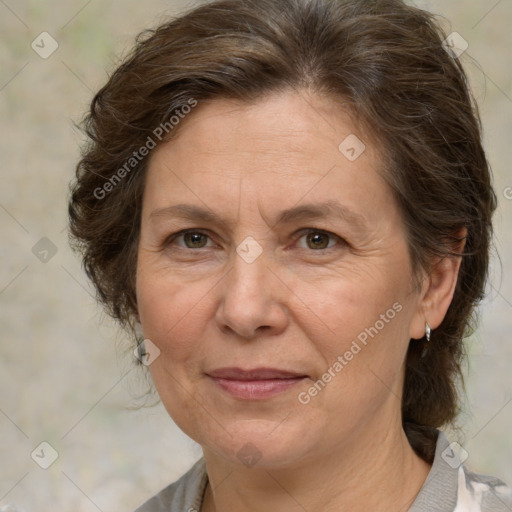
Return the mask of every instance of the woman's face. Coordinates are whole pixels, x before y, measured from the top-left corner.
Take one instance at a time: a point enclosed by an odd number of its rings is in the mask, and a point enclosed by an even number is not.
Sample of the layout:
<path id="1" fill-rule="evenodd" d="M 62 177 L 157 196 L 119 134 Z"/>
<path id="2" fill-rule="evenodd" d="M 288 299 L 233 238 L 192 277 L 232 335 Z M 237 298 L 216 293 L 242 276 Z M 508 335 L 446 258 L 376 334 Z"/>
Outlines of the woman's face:
<path id="1" fill-rule="evenodd" d="M 199 105 L 179 127 L 178 136 L 158 148 L 151 156 L 144 195 L 137 273 L 137 301 L 144 334 L 161 352 L 149 368 L 164 406 L 178 426 L 206 450 L 233 462 L 275 467 L 289 465 L 340 449 L 347 449 L 364 434 L 379 442 L 391 425 L 400 425 L 400 403 L 405 355 L 410 338 L 421 338 L 425 328 L 418 295 L 414 291 L 404 227 L 390 189 L 378 173 L 381 163 L 377 149 L 356 130 L 346 115 L 330 100 L 293 91 L 274 95 L 253 105 L 223 99 Z"/>

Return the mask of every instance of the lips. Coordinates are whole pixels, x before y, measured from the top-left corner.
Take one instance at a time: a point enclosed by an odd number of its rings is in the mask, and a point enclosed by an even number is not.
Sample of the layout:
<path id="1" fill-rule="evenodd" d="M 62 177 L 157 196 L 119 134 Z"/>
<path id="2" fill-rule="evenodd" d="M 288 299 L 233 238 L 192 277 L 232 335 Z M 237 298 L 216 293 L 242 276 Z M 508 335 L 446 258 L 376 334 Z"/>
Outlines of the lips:
<path id="1" fill-rule="evenodd" d="M 263 380 L 286 379 L 300 378 L 307 377 L 307 375 L 296 372 L 288 371 L 280 369 L 266 368 L 258 368 L 246 370 L 232 367 L 233 368 L 222 368 L 211 371 L 207 373 L 210 377 L 232 380 L 246 381 Z"/>
<path id="2" fill-rule="evenodd" d="M 291 389 L 309 376 L 298 372 L 280 369 L 268 368 L 258 368 L 245 370 L 238 368 L 221 368 L 206 373 L 220 389 L 232 397 L 245 400 L 258 400 L 267 399 Z"/>

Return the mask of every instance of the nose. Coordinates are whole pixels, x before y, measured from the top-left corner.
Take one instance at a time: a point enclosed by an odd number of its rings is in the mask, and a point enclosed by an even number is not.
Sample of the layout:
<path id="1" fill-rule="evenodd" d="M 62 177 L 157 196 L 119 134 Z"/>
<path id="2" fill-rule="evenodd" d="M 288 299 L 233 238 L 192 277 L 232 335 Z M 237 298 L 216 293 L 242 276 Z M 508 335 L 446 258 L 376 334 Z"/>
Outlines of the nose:
<path id="1" fill-rule="evenodd" d="M 224 278 L 219 284 L 221 292 L 221 300 L 216 313 L 216 322 L 222 332 L 228 334 L 235 334 L 244 339 L 253 339 L 264 332 L 268 335 L 277 335 L 285 330 L 289 320 L 286 305 L 290 291 L 279 277 L 275 266 L 271 265 L 264 252 L 255 261 L 248 263 L 238 253 L 234 254 L 231 266 Z"/>

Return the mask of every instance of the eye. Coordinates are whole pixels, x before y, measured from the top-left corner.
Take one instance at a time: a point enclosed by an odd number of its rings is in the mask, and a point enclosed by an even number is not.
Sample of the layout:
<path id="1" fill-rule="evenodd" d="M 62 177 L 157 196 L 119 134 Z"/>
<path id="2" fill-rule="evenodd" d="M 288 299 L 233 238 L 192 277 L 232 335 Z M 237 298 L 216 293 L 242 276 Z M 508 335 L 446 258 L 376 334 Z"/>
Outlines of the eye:
<path id="1" fill-rule="evenodd" d="M 198 231 L 189 230 L 185 230 L 172 235 L 166 240 L 166 245 L 173 245 L 175 241 L 182 239 L 184 244 L 176 244 L 180 247 L 183 247 L 187 249 L 201 249 L 207 247 L 206 243 L 209 238 L 209 236 L 202 232 Z"/>
<path id="2" fill-rule="evenodd" d="M 346 243 L 338 236 L 328 232 L 315 229 L 308 229 L 301 232 L 304 233 L 299 239 L 299 241 L 305 238 L 306 247 L 302 247 L 300 248 L 312 249 L 316 251 L 328 250 L 335 246 L 337 241 L 343 245 Z"/>
<path id="3" fill-rule="evenodd" d="M 310 249 L 318 252 L 328 250 L 334 247 L 338 242 L 338 245 L 346 245 L 346 242 L 338 236 L 332 233 L 312 228 L 307 228 L 298 233 L 304 233 L 298 239 L 298 243 L 304 239 L 306 244 L 298 247 L 302 249 Z M 210 236 L 201 231 L 193 230 L 185 230 L 172 235 L 165 241 L 165 246 L 176 245 L 181 248 L 188 249 L 201 249 L 211 247 L 213 244 L 207 245 Z"/>

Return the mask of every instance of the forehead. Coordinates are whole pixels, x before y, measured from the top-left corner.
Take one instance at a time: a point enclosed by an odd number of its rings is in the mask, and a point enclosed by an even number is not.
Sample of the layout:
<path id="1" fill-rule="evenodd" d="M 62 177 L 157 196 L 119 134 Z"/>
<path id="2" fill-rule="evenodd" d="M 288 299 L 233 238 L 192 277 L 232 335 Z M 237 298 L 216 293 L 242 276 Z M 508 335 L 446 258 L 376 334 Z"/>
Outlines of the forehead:
<path id="1" fill-rule="evenodd" d="M 312 96 L 304 92 L 280 92 L 251 104 L 229 99 L 219 99 L 199 104 L 190 115 L 180 122 L 173 139 L 160 145 L 150 157 L 145 194 L 145 202 L 150 201 L 153 208 L 165 208 L 171 203 L 183 202 L 184 197 L 199 206 L 215 205 L 225 210 L 236 206 L 243 199 L 245 208 L 263 211 L 280 211 L 300 203 L 329 202 L 336 201 L 366 218 L 373 213 L 366 206 L 372 203 L 374 208 L 390 200 L 390 190 L 380 174 L 381 158 L 375 145 L 355 127 L 347 113 L 335 101 L 319 96 Z"/>
<path id="2" fill-rule="evenodd" d="M 178 124 L 172 141 L 159 147 L 156 154 L 173 143 L 176 149 L 191 143 L 195 151 L 208 152 L 212 157 L 216 154 L 223 156 L 236 154 L 240 156 L 249 153 L 254 153 L 263 158 L 268 155 L 274 159 L 286 160 L 293 156 L 314 157 L 318 149 L 339 157 L 339 144 L 349 136 L 358 134 L 360 139 L 365 139 L 366 146 L 372 153 L 373 147 L 368 148 L 369 142 L 367 134 L 362 135 L 340 102 L 324 96 L 310 94 L 304 91 L 280 91 L 250 103 L 232 99 L 220 98 L 199 102 L 198 106 Z"/>

